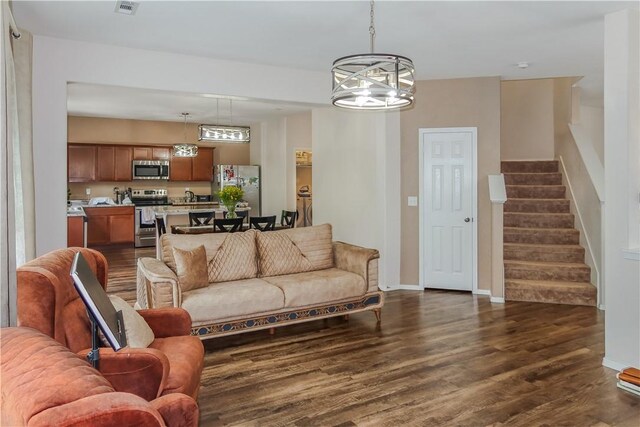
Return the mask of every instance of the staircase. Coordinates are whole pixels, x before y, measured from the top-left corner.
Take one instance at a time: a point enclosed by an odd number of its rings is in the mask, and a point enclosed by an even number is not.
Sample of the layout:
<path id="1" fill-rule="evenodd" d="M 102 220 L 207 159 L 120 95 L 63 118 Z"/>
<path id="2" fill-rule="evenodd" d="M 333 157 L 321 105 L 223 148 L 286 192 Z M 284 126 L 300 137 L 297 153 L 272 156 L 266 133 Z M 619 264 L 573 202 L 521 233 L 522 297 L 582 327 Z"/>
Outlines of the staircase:
<path id="1" fill-rule="evenodd" d="M 590 282 L 590 267 L 584 263 L 585 251 L 579 244 L 579 231 L 574 228 L 574 216 L 570 211 L 569 200 L 565 198 L 565 188 L 562 184 L 562 178 L 557 161 L 506 161 L 501 163 L 501 169 L 505 179 L 507 195 L 507 201 L 504 206 L 504 252 L 505 300 L 596 306 L 596 289 Z"/>

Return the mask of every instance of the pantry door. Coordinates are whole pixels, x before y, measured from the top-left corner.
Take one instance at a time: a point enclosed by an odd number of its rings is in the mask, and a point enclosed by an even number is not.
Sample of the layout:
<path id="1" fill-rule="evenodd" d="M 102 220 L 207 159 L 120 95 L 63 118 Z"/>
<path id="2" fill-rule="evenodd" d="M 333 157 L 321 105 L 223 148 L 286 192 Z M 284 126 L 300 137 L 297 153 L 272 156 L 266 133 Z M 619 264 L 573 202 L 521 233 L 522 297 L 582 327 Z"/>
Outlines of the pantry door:
<path id="1" fill-rule="evenodd" d="M 422 288 L 430 288 L 472 291 L 477 289 L 477 271 L 476 186 L 477 182 L 476 163 L 477 128 L 440 128 L 438 129 L 420 129 L 420 185 L 420 284 Z"/>

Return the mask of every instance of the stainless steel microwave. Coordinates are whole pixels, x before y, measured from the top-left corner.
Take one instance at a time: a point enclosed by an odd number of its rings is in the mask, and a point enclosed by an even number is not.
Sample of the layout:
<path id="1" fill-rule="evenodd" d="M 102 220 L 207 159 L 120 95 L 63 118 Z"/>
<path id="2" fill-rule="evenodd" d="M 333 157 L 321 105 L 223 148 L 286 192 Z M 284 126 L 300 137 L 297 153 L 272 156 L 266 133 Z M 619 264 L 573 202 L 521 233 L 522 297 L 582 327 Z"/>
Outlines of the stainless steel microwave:
<path id="1" fill-rule="evenodd" d="M 147 180 L 151 179 L 162 180 L 160 179 L 169 180 L 169 160 L 133 160 L 133 180 Z"/>

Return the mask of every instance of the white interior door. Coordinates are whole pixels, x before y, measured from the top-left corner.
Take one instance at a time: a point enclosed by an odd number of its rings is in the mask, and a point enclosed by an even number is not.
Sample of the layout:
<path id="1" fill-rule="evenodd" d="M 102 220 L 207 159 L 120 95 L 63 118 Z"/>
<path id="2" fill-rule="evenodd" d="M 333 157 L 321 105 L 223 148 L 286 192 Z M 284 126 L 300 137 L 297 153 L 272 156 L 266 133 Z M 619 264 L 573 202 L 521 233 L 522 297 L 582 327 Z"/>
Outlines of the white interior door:
<path id="1" fill-rule="evenodd" d="M 420 134 L 422 174 L 421 215 L 421 286 L 431 288 L 473 291 L 476 287 L 476 230 L 475 223 L 476 201 L 475 193 L 476 183 L 475 160 L 476 138 L 477 133 L 476 128 L 455 128 L 451 129 L 421 129 Z"/>

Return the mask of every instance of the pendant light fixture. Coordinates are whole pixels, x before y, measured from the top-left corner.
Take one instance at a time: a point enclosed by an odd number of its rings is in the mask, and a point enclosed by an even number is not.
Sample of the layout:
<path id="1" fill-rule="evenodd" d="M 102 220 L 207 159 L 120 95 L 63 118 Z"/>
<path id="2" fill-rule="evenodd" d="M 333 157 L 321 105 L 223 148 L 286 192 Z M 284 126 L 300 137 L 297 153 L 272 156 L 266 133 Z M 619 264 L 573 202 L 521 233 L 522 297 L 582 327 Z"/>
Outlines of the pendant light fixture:
<path id="1" fill-rule="evenodd" d="M 180 144 L 175 144 L 173 147 L 173 155 L 176 157 L 196 157 L 198 153 L 198 148 L 195 144 L 191 144 L 187 143 L 187 119 L 190 114 L 186 112 L 181 113 L 184 119 L 184 123 L 183 138 L 184 142 Z"/>
<path id="2" fill-rule="evenodd" d="M 233 126 L 232 105 L 232 100 L 229 98 L 229 106 L 230 116 L 229 125 L 209 125 L 203 124 L 199 126 L 199 140 L 215 142 L 238 143 L 250 143 L 250 127 L 240 126 Z M 219 116 L 219 99 L 217 99 L 217 123 L 220 123 Z"/>
<path id="3" fill-rule="evenodd" d="M 369 29 L 371 53 L 346 56 L 334 61 L 332 69 L 332 81 L 333 87 L 331 100 L 334 106 L 352 109 L 367 110 L 382 110 L 406 107 L 413 103 L 415 88 L 413 62 L 407 57 L 391 54 L 374 53 L 375 28 L 374 23 L 374 0 L 370 4 L 370 25 Z"/>

